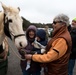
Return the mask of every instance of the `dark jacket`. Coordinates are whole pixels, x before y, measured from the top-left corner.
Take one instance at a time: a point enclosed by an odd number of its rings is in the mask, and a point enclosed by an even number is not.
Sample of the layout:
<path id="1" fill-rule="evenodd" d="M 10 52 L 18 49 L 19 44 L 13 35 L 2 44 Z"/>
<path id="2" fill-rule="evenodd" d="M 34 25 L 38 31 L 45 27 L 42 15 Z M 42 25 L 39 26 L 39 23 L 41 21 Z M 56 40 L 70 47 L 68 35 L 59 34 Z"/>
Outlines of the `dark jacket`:
<path id="1" fill-rule="evenodd" d="M 45 30 L 41 29 L 38 29 L 36 35 L 36 36 L 40 38 L 40 41 L 37 40 L 37 42 L 44 46 L 46 46 L 48 41 L 47 41 L 46 37 L 46 33 Z M 38 52 L 37 53 L 37 54 L 41 54 L 41 48 L 38 48 L 34 47 L 33 50 L 34 51 Z"/>
<path id="2" fill-rule="evenodd" d="M 68 28 L 69 31 L 71 35 L 72 41 L 72 47 L 70 57 L 70 59 L 76 59 L 76 28 L 73 27 L 72 29 L 71 24 Z"/>
<path id="3" fill-rule="evenodd" d="M 39 48 L 33 47 L 33 51 L 32 49 L 33 53 L 32 51 L 33 54 L 37 53 L 38 54 L 44 54 L 42 53 L 41 53 L 41 49 L 43 48 Z M 37 42 L 46 47 L 47 43 L 47 40 L 43 40 L 45 41 L 37 41 Z"/>
<path id="4" fill-rule="evenodd" d="M 31 53 L 33 49 L 33 47 L 32 43 L 34 42 L 36 35 L 36 30 L 37 30 L 35 26 L 31 25 L 30 25 L 26 31 L 26 35 L 28 43 L 28 44 L 24 49 L 26 53 Z M 41 70 L 40 63 L 31 61 L 30 68 L 29 67 L 28 72 L 33 73 L 33 72 L 40 71 Z M 22 59 L 20 64 L 22 69 L 25 69 L 27 65 L 27 60 L 23 61 L 22 62 Z M 33 39 L 29 38 L 29 35 L 28 34 L 30 30 L 33 30 L 35 33 L 35 35 Z M 19 50 L 19 54 L 20 53 L 22 58 L 26 58 L 24 56 L 24 54 L 22 54 Z"/>

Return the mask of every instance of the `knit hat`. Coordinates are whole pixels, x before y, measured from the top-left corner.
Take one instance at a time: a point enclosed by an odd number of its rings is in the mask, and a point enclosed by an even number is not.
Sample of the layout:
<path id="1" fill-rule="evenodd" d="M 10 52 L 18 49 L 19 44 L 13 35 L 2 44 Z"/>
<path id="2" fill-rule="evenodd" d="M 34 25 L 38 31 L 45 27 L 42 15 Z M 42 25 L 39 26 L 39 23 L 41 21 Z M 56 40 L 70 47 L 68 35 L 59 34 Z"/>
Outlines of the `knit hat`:
<path id="1" fill-rule="evenodd" d="M 75 21 L 76 21 L 76 17 L 72 20 Z"/>
<path id="2" fill-rule="evenodd" d="M 39 29 L 38 28 L 36 36 L 37 35 L 41 40 L 45 40 L 46 36 L 46 34 L 45 30 L 41 29 Z"/>

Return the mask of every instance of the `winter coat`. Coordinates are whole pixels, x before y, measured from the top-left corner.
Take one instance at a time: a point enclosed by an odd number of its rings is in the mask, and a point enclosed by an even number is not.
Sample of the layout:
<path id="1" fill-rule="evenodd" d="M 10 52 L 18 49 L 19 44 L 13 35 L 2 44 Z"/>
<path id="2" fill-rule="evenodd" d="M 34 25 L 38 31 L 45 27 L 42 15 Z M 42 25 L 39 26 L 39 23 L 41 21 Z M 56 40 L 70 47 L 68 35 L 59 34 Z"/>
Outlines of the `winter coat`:
<path id="1" fill-rule="evenodd" d="M 40 38 L 40 41 L 36 40 L 37 42 L 46 47 L 47 43 L 48 42 L 46 38 L 46 34 L 45 30 L 41 29 L 38 29 L 36 35 L 36 36 Z M 34 51 L 38 52 L 37 53 L 37 54 L 41 54 L 41 49 L 43 48 L 38 48 L 34 47 L 33 50 Z"/>
<path id="2" fill-rule="evenodd" d="M 37 30 L 35 26 L 31 25 L 30 25 L 26 31 L 26 35 L 28 43 L 28 45 L 24 48 L 25 52 L 30 54 L 31 53 L 32 53 L 33 48 L 34 48 L 32 44 L 34 42 L 36 35 L 36 30 Z M 40 71 L 41 70 L 40 63 L 31 61 L 30 67 L 27 71 L 31 73 L 38 71 Z M 22 69 L 26 69 L 27 64 L 27 60 L 23 61 L 21 59 L 21 63 L 20 64 Z M 33 39 L 30 39 L 28 34 L 30 30 L 33 30 L 35 33 L 35 35 Z M 19 51 L 19 53 L 20 53 L 22 58 L 25 58 L 23 54 Z"/>
<path id="3" fill-rule="evenodd" d="M 72 47 L 70 57 L 70 59 L 76 59 L 76 28 L 73 27 L 72 29 L 71 24 L 68 28 L 69 31 L 72 39 Z"/>

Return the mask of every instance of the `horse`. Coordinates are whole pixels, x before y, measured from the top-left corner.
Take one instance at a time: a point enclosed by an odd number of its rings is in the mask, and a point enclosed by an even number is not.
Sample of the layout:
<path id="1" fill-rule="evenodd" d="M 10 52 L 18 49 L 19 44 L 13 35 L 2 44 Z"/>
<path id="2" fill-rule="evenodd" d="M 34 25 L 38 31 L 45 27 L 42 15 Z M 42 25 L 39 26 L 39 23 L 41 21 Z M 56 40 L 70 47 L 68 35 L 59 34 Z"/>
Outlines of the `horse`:
<path id="1" fill-rule="evenodd" d="M 0 44 L 1 46 L 3 39 L 4 41 L 5 36 L 9 37 L 12 41 L 14 41 L 15 44 L 18 49 L 23 48 L 27 45 L 27 40 L 25 36 L 25 32 L 24 32 L 22 27 L 23 21 L 20 15 L 19 16 L 20 8 L 19 7 L 17 8 L 11 6 L 7 6 L 1 2 L 1 5 L 3 9 L 3 11 L 0 11 Z"/>

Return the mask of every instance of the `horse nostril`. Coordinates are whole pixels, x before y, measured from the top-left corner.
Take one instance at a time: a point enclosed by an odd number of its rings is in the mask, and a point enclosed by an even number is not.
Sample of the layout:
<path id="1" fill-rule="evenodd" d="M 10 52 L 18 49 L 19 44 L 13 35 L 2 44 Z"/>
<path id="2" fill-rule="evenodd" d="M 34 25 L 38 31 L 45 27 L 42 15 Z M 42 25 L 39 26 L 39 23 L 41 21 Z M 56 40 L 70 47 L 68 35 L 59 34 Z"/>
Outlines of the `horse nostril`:
<path id="1" fill-rule="evenodd" d="M 19 45 L 22 47 L 22 43 L 20 41 Z"/>

